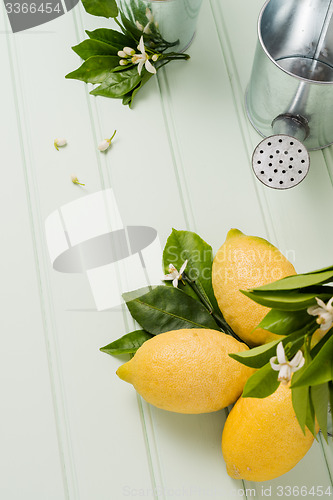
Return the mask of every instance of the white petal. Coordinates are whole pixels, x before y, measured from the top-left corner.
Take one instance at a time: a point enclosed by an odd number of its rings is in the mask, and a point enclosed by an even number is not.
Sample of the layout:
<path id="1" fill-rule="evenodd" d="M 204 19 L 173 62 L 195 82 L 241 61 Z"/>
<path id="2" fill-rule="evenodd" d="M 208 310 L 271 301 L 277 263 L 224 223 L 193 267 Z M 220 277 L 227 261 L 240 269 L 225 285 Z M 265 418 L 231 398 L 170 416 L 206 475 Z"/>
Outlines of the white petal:
<path id="1" fill-rule="evenodd" d="M 154 19 L 154 17 L 150 9 L 147 6 L 146 11 L 146 16 L 147 18 L 151 23 Z"/>
<path id="2" fill-rule="evenodd" d="M 142 60 L 141 59 L 138 63 L 138 72 L 140 76 L 141 74 L 142 68 L 144 64 L 144 61 Z"/>
<path id="3" fill-rule="evenodd" d="M 187 265 L 188 261 L 189 260 L 185 260 L 185 261 L 181 267 L 179 273 L 180 274 L 182 274 L 184 271 Z"/>
<path id="4" fill-rule="evenodd" d="M 135 23 L 137 28 L 141 31 L 143 31 L 144 28 L 139 21 L 136 20 Z"/>
<path id="5" fill-rule="evenodd" d="M 284 364 L 287 362 L 284 349 L 283 344 L 284 343 L 280 342 L 277 347 L 277 352 L 276 350 L 277 356 L 277 358 L 280 364 Z"/>
<path id="6" fill-rule="evenodd" d="M 122 58 L 126 58 L 126 54 L 127 55 L 123 50 L 119 50 L 117 53 L 118 56 Z"/>
<path id="7" fill-rule="evenodd" d="M 173 281 L 173 285 L 176 289 L 178 286 L 178 277 L 174 279 Z"/>
<path id="8" fill-rule="evenodd" d="M 320 314 L 325 311 L 322 307 L 320 307 L 313 305 L 315 306 L 311 306 L 307 309 L 307 313 L 310 315 L 316 316 Z"/>
<path id="9" fill-rule="evenodd" d="M 148 59 L 147 59 L 145 63 L 145 67 L 147 71 L 153 74 L 156 74 L 156 70 L 154 66 L 152 65 Z"/>
<path id="10" fill-rule="evenodd" d="M 145 50 L 143 36 L 141 36 L 140 39 L 139 43 L 137 47 L 143 55 L 144 53 L 145 55 Z"/>
<path id="11" fill-rule="evenodd" d="M 305 362 L 305 358 L 303 357 L 298 365 L 296 366 L 291 367 L 291 371 L 294 372 L 298 371 L 300 369 L 304 366 Z"/>
<path id="12" fill-rule="evenodd" d="M 98 145 L 98 150 L 101 151 L 106 151 L 108 149 L 110 145 L 109 141 L 105 139 L 106 140 L 101 141 Z"/>
<path id="13" fill-rule="evenodd" d="M 326 310 L 326 304 L 320 299 L 316 297 L 317 304 L 321 307 Z"/>
<path id="14" fill-rule="evenodd" d="M 123 49 L 124 53 L 131 56 L 135 54 L 135 50 L 133 48 L 129 47 L 124 47 Z"/>
<path id="15" fill-rule="evenodd" d="M 162 278 L 163 281 L 168 280 L 173 280 L 175 277 L 171 274 L 167 274 L 169 275 L 164 275 Z"/>
<path id="16" fill-rule="evenodd" d="M 275 356 L 270 359 L 270 363 L 273 370 L 278 371 L 280 370 L 281 366 L 280 364 L 276 364 L 277 357 Z"/>
<path id="17" fill-rule="evenodd" d="M 178 275 L 178 272 L 174 265 L 173 264 L 169 264 L 169 271 L 172 272 L 177 272 Z"/>
<path id="18" fill-rule="evenodd" d="M 333 301 L 333 297 L 331 297 L 331 298 L 328 302 L 326 308 L 327 306 L 327 310 L 332 313 L 333 311 L 333 307 L 332 305 Z"/>
<path id="19" fill-rule="evenodd" d="M 62 147 L 66 145 L 67 144 L 67 140 L 64 138 L 56 138 L 54 141 L 55 148 L 56 147 Z"/>
<path id="20" fill-rule="evenodd" d="M 303 354 L 301 350 L 300 349 L 289 363 L 290 366 L 293 367 L 297 367 L 299 365 L 303 358 Z"/>
<path id="21" fill-rule="evenodd" d="M 291 368 L 286 364 L 284 364 L 281 368 L 279 373 L 278 380 L 278 381 L 287 382 L 291 379 L 291 373 L 292 375 Z"/>
<path id="22" fill-rule="evenodd" d="M 149 27 L 149 22 L 145 27 L 143 31 L 143 33 L 147 34 L 151 34 L 151 31 Z"/>

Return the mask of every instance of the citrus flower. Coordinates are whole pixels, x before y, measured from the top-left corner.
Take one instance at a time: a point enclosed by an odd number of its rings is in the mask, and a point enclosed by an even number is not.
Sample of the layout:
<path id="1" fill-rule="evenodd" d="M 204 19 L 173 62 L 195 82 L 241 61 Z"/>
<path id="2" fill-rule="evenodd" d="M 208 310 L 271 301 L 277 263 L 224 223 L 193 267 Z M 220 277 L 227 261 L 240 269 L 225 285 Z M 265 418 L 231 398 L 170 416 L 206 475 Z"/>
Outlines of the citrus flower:
<path id="1" fill-rule="evenodd" d="M 316 321 L 320 326 L 322 330 L 326 331 L 331 328 L 333 321 L 333 308 L 332 304 L 333 300 L 333 297 L 329 300 L 327 304 L 326 304 L 320 299 L 316 297 L 316 299 L 318 306 L 312 306 L 307 309 L 308 314 L 318 317 Z"/>
<path id="2" fill-rule="evenodd" d="M 145 51 L 144 41 L 143 40 L 143 36 L 141 36 L 138 47 L 136 47 L 140 50 L 141 54 L 134 54 L 132 58 L 132 63 L 137 64 L 138 64 L 138 72 L 140 76 L 142 74 L 141 73 L 143 65 L 145 65 L 146 70 L 151 73 L 154 74 L 156 73 L 156 70 L 149 60 L 149 57 Z"/>
<path id="3" fill-rule="evenodd" d="M 116 133 L 116 129 L 110 139 L 105 139 L 98 144 L 98 147 L 99 151 L 103 152 L 107 150 L 110 147 L 112 139 L 113 139 Z"/>
<path id="4" fill-rule="evenodd" d="M 173 285 L 176 289 L 178 286 L 178 281 L 182 279 L 182 275 L 187 265 L 188 261 L 189 260 L 186 260 L 181 267 L 179 271 L 175 268 L 173 264 L 169 264 L 169 274 L 163 276 L 163 280 L 172 280 Z"/>
<path id="5" fill-rule="evenodd" d="M 74 175 L 73 176 L 72 174 L 71 179 L 74 185 L 75 184 L 85 186 L 85 184 L 79 182 L 78 178 Z"/>
<path id="6" fill-rule="evenodd" d="M 293 358 L 293 359 L 289 361 L 287 360 L 282 342 L 280 342 L 277 347 L 276 355 L 270 359 L 270 363 L 273 370 L 279 371 L 278 380 L 279 381 L 285 384 L 289 382 L 291 378 L 292 373 L 297 371 L 304 365 L 305 361 L 302 351 L 299 350 Z M 275 363 L 277 359 L 278 363 Z"/>
<path id="7" fill-rule="evenodd" d="M 68 145 L 67 144 L 67 140 L 64 138 L 56 138 L 54 141 L 54 146 L 58 151 L 60 146 L 61 147 Z"/>

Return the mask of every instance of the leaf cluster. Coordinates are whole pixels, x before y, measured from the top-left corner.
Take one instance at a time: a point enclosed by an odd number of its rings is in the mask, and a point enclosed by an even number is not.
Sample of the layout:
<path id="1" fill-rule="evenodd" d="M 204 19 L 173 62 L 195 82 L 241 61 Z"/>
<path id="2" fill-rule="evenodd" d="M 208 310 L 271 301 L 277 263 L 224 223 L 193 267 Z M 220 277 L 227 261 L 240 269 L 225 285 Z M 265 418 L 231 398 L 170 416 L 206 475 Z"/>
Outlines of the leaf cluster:
<path id="1" fill-rule="evenodd" d="M 205 328 L 223 331 L 224 320 L 218 308 L 212 286 L 212 267 L 213 255 L 211 246 L 209 245 L 195 233 L 188 231 L 180 231 L 173 229 L 166 243 L 163 254 L 163 265 L 164 273 L 168 274 L 170 262 L 179 270 L 185 260 L 188 260 L 184 282 L 179 281 L 179 287 L 175 289 L 170 282 L 147 290 L 147 288 L 124 294 L 123 296 L 130 313 L 142 329 L 130 333 L 101 349 L 104 352 L 115 355 L 127 353 L 133 353 L 147 340 L 153 336 L 168 331 L 186 328 Z M 161 268 L 161 280 L 163 273 Z"/>
<path id="2" fill-rule="evenodd" d="M 327 417 L 329 405 L 333 402 L 333 333 L 330 329 L 317 344 L 311 340 L 318 327 L 315 318 L 307 313 L 308 306 L 316 305 L 316 297 L 326 302 L 333 296 L 333 287 L 329 285 L 333 279 L 333 266 L 307 273 L 288 277 L 252 290 L 241 291 L 248 297 L 260 304 L 272 308 L 258 326 L 271 332 L 285 336 L 282 340 L 289 361 L 295 355 L 298 349 L 302 349 L 305 357 L 305 365 L 293 375 L 291 386 L 293 404 L 297 418 L 303 431 L 307 427 L 315 435 L 315 421 L 317 421 L 326 440 L 327 438 Z M 275 353 L 276 347 L 280 340 L 255 348 L 250 351 L 231 356 L 239 361 L 258 370 L 248 381 L 245 387 L 243 395 L 249 397 L 266 397 L 275 391 L 278 385 L 277 374 L 271 369 L 269 361 Z"/>
<path id="3" fill-rule="evenodd" d="M 146 11 L 146 4 L 140 0 L 130 0 L 130 4 L 124 3 L 124 12 L 119 9 L 115 0 L 82 0 L 83 5 L 88 14 L 109 18 L 114 18 L 120 28 L 121 32 L 112 29 L 100 28 L 93 31 L 86 31 L 88 38 L 72 48 L 84 61 L 80 67 L 66 75 L 66 79 L 76 79 L 87 83 L 100 84 L 89 93 L 93 95 L 122 99 L 123 104 L 131 107 L 135 96 L 142 86 L 148 82 L 153 75 L 143 67 L 140 76 L 137 67 L 129 59 L 127 65 L 123 66 L 119 64 L 120 58 L 117 54 L 125 47 L 132 47 L 136 52 L 141 35 L 144 39 L 145 47 L 153 49 L 154 53 L 159 54 L 159 62 L 156 64 L 161 66 L 173 59 L 188 59 L 188 55 L 175 53 L 163 55 L 165 50 L 179 43 L 178 41 L 170 43 L 163 39 L 156 25 L 148 19 Z M 149 25 L 149 33 L 144 33 L 136 26 L 136 20 L 143 26 Z M 120 14 L 121 22 L 116 19 Z"/>

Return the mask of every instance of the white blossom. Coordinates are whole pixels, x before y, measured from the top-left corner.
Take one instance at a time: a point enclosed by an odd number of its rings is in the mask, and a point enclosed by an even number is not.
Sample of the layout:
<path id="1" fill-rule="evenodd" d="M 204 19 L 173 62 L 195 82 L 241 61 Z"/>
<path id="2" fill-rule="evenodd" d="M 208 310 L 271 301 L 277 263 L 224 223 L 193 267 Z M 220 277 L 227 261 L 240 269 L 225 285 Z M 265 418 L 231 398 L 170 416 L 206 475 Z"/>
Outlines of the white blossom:
<path id="1" fill-rule="evenodd" d="M 293 358 L 293 359 L 289 361 L 287 360 L 282 342 L 280 342 L 277 347 L 276 355 L 270 359 L 270 363 L 273 370 L 279 371 L 278 380 L 284 384 L 288 383 L 291 379 L 292 373 L 297 371 L 304 365 L 305 361 L 302 351 L 299 350 Z M 278 361 L 278 363 L 275 362 Z"/>
<path id="2" fill-rule="evenodd" d="M 327 304 L 326 304 L 320 299 L 316 297 L 316 299 L 318 306 L 312 306 L 307 309 L 308 315 L 318 316 L 317 322 L 320 326 L 321 330 L 327 331 L 331 328 L 333 321 L 333 307 L 332 305 L 333 301 L 333 297 L 329 300 Z"/>
<path id="3" fill-rule="evenodd" d="M 59 150 L 59 147 L 62 147 L 67 145 L 67 140 L 64 138 L 56 138 L 54 141 L 54 145 L 57 150 Z"/>
<path id="4" fill-rule="evenodd" d="M 111 138 L 102 140 L 97 146 L 99 151 L 103 152 L 107 150 L 110 147 L 112 139 L 113 139 L 116 133 L 116 131 L 114 131 L 113 136 L 112 134 Z"/>
<path id="5" fill-rule="evenodd" d="M 71 180 L 73 183 L 74 184 L 85 186 L 85 184 L 79 182 L 78 178 L 76 177 L 78 176 L 72 175 L 71 178 Z"/>
<path id="6" fill-rule="evenodd" d="M 178 286 L 178 281 L 182 279 L 182 275 L 187 265 L 188 261 L 189 260 L 186 260 L 181 267 L 179 271 L 175 268 L 173 264 L 169 264 L 169 274 L 163 276 L 162 280 L 172 280 L 173 285 L 176 289 Z"/>
<path id="7" fill-rule="evenodd" d="M 138 64 L 138 72 L 140 76 L 142 74 L 141 73 L 143 65 L 145 65 L 146 70 L 151 73 L 154 74 L 156 73 L 156 70 L 149 60 L 149 57 L 145 51 L 143 36 L 141 36 L 139 44 L 137 48 L 140 50 L 141 54 L 136 54 L 132 57 L 132 61 L 134 64 Z"/>

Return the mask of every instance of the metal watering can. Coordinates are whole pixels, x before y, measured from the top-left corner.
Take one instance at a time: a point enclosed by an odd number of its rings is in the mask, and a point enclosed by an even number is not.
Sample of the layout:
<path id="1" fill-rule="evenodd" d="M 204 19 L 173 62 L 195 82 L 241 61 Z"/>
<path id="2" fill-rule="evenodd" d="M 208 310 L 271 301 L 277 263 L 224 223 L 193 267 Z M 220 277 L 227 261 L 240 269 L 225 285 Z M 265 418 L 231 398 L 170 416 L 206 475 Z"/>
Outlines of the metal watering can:
<path id="1" fill-rule="evenodd" d="M 257 178 L 267 186 L 279 189 L 286 189 L 298 185 L 308 173 L 310 162 L 308 151 L 324 148 L 333 143 L 333 0 L 267 0 L 260 13 L 258 23 L 258 40 L 250 81 L 246 95 L 246 107 L 249 119 L 256 130 L 265 138 L 255 149 L 252 159 L 252 167 Z"/>

